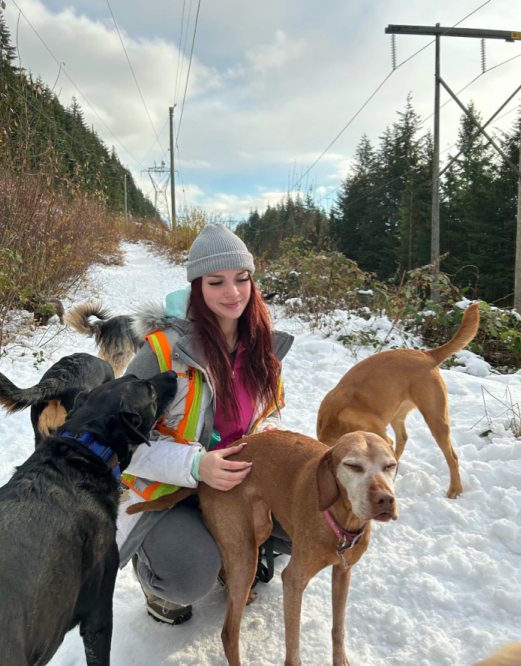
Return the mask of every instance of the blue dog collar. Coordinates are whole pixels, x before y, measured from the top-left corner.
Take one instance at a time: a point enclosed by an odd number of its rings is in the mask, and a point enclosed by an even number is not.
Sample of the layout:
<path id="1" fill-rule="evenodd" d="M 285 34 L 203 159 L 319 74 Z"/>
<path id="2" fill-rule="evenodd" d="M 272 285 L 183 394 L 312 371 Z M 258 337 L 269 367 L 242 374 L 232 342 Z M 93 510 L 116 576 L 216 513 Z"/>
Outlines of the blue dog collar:
<path id="1" fill-rule="evenodd" d="M 86 447 L 105 461 L 109 466 L 111 468 L 112 474 L 119 483 L 122 477 L 118 459 L 116 454 L 110 447 L 106 447 L 98 443 L 95 438 L 91 433 L 86 432 L 79 437 L 73 436 L 69 431 L 65 431 L 58 436 L 72 439 Z"/>

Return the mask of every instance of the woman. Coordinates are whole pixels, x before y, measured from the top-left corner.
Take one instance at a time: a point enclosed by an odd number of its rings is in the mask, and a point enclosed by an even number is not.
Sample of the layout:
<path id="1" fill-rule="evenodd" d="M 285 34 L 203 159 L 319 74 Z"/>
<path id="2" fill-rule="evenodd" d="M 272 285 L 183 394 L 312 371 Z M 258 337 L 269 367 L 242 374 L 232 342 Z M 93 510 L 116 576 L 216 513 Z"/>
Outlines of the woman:
<path id="1" fill-rule="evenodd" d="M 146 597 L 147 610 L 157 619 L 174 625 L 191 618 L 191 604 L 205 596 L 214 584 L 221 567 L 221 556 L 217 545 L 204 525 L 196 498 L 191 498 L 167 511 L 130 516 L 125 511 L 131 504 L 172 492 L 177 487 L 196 487 L 200 481 L 225 492 L 245 480 L 251 468 L 249 463 L 228 461 L 227 457 L 242 450 L 242 446 L 224 448 L 244 435 L 280 427 L 280 409 L 283 405 L 280 362 L 290 349 L 293 339 L 290 335 L 272 331 L 268 311 L 255 287 L 253 258 L 242 241 L 223 225 L 207 225 L 190 248 L 187 275 L 192 287 L 188 296 L 185 290 L 168 295 L 166 310 L 159 312 L 152 306 L 136 320 L 138 335 L 149 340 L 129 365 L 127 372 L 146 379 L 170 367 L 178 373 L 178 391 L 164 418 L 151 435 L 152 446 L 139 446 L 125 476 L 127 489 L 122 500 L 118 530 L 121 567 L 131 559 Z M 275 523 L 276 550 L 290 552 L 289 536 Z"/>

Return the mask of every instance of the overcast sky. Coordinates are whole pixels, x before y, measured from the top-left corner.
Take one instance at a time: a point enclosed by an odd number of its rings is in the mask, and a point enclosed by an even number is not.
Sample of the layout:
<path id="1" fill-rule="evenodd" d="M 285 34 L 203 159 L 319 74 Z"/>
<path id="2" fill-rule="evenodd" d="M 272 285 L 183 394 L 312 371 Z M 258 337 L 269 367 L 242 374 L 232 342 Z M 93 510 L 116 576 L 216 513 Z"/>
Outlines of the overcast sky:
<path id="1" fill-rule="evenodd" d="M 178 174 L 177 199 L 228 215 L 245 216 L 254 207 L 264 208 L 267 202 L 275 203 L 315 160 L 391 71 L 391 37 L 383 33 L 388 24 L 435 25 L 452 26 L 483 4 L 485 0 L 331 0 L 320 2 L 316 0 L 202 0 L 183 117 L 178 141 L 184 187 Z M 148 194 L 152 186 L 140 171 L 169 158 L 168 107 L 177 102 L 175 117 L 180 118 L 198 0 L 109 0 L 160 142 L 159 146 L 128 65 L 106 0 L 15 0 L 35 29 L 119 142 L 111 134 L 62 72 L 55 88 L 66 106 L 74 94 L 83 107 L 86 119 L 131 170 Z M 302 183 L 302 187 L 315 187 L 317 201 L 336 188 L 345 176 L 358 141 L 365 132 L 374 143 L 403 107 L 410 92 L 416 110 L 425 119 L 433 109 L 434 48 L 433 44 L 397 70 Z M 466 104 L 473 99 L 486 119 L 521 82 L 521 57 L 483 75 L 460 95 Z M 480 40 L 443 37 L 442 42 L 442 76 L 456 92 L 481 73 Z M 22 65 L 53 86 L 60 67 L 22 16 L 19 21 L 18 46 Z M 492 0 L 460 25 L 464 27 L 521 31 L 521 14 L 518 0 Z M 488 69 L 521 53 L 521 41 L 513 43 L 491 40 L 486 43 Z M 459 111 L 452 102 L 442 110 L 441 150 L 447 149 L 456 139 Z M 429 37 L 401 36 L 396 39 L 398 64 L 432 41 Z M 19 13 L 12 0 L 6 0 L 5 16 L 15 44 Z M 516 112 L 508 115 L 495 126 L 509 128 Z M 184 5 L 185 16 L 182 47 L 186 41 L 185 56 L 180 49 L 181 22 Z M 424 126 L 432 128 L 432 118 Z"/>

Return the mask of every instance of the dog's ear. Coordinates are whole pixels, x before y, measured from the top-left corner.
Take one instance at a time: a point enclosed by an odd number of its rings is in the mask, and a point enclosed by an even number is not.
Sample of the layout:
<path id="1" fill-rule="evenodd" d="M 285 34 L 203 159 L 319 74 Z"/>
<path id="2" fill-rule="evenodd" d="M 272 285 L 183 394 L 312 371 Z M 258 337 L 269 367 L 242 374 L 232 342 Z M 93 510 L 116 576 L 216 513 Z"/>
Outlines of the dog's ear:
<path id="1" fill-rule="evenodd" d="M 319 510 L 324 511 L 334 504 L 340 497 L 340 493 L 335 476 L 331 470 L 333 449 L 330 448 L 322 457 L 317 470 L 316 477 L 318 489 L 319 503 Z"/>
<path id="2" fill-rule="evenodd" d="M 89 395 L 89 392 L 85 391 L 78 393 L 75 398 L 72 411 L 74 411 L 82 407 L 83 407 L 87 400 Z"/>
<path id="3" fill-rule="evenodd" d="M 137 414 L 132 412 L 120 412 L 121 423 L 123 430 L 128 438 L 133 444 L 138 445 L 144 443 L 150 445 L 148 438 L 141 433 L 137 428 L 141 425 L 142 421 L 141 417 Z"/>

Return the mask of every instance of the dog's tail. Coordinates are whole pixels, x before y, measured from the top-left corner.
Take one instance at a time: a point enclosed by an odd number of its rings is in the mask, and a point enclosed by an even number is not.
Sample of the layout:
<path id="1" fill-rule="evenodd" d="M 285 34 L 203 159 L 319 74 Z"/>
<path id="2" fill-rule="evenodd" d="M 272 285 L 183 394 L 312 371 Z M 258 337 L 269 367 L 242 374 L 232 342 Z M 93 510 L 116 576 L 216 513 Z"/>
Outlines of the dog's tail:
<path id="1" fill-rule="evenodd" d="M 498 652 L 485 661 L 481 661 L 474 666 L 519 666 L 521 663 L 521 643 L 510 643 Z"/>
<path id="2" fill-rule="evenodd" d="M 107 361 L 112 367 L 117 378 L 121 375 L 135 354 L 144 345 L 144 340 L 138 337 L 132 327 L 133 318 L 128 315 L 120 315 L 112 317 L 107 309 L 98 301 L 89 301 L 75 307 L 65 315 L 66 322 L 78 332 L 94 337 L 98 350 L 98 357 Z M 91 323 L 88 319 L 94 315 L 98 320 Z"/>
<path id="3" fill-rule="evenodd" d="M 462 350 L 474 337 L 478 330 L 480 318 L 479 311 L 479 303 L 474 303 L 466 309 L 459 329 L 454 337 L 447 343 L 435 349 L 425 351 L 435 362 L 438 365 L 455 353 Z"/>
<path id="4" fill-rule="evenodd" d="M 143 512 L 154 511 L 160 511 L 168 509 L 190 496 L 197 493 L 197 488 L 180 488 L 178 491 L 161 497 L 155 500 L 136 503 L 127 508 L 126 512 L 130 515 L 132 515 Z"/>
<path id="5" fill-rule="evenodd" d="M 44 379 L 38 384 L 29 388 L 19 388 L 4 375 L 0 372 L 0 404 L 5 408 L 8 413 L 12 413 L 23 410 L 32 405 L 42 401 L 54 398 L 59 390 L 59 382 L 57 378 L 50 378 Z"/>
<path id="6" fill-rule="evenodd" d="M 111 316 L 108 310 L 104 307 L 100 301 L 91 300 L 76 306 L 64 315 L 65 322 L 78 332 L 90 336 L 94 336 L 98 329 L 95 323 L 91 324 L 88 317 L 94 316 L 99 320 L 105 321 Z"/>

